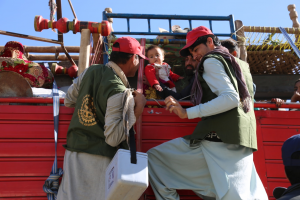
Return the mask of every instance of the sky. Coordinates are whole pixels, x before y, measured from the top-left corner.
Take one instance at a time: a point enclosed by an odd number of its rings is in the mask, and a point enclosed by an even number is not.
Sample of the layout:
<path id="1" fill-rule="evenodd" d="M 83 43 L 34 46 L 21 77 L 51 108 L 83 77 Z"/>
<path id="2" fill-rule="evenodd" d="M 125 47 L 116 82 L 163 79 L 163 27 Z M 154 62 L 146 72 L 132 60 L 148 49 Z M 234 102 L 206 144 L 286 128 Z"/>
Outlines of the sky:
<path id="1" fill-rule="evenodd" d="M 194 15 L 215 16 L 227 16 L 232 14 L 235 20 L 241 20 L 245 26 L 251 26 L 292 27 L 292 25 L 287 8 L 288 4 L 296 4 L 296 11 L 300 9 L 300 5 L 299 1 L 284 0 L 246 0 L 211 0 L 207 1 L 201 0 L 191 0 L 187 1 L 181 0 L 153 0 L 149 1 L 137 0 L 108 0 L 104 1 L 98 0 L 71 0 L 79 21 L 91 21 L 98 22 L 102 21 L 102 13 L 106 7 L 111 7 L 114 13 L 158 14 Z M 49 19 L 50 11 L 48 4 L 49 0 L 0 0 L 0 30 L 13 32 L 52 39 L 57 39 L 57 34 L 49 29 L 38 33 L 34 29 L 34 17 L 39 14 L 44 18 Z M 6 42 L 13 40 L 18 41 L 27 46 L 53 46 L 54 44 L 18 38 L 4 35 L 0 35 L 0 46 L 4 46 Z M 74 34 L 70 32 L 64 35 L 64 42 L 65 46 L 80 46 L 80 33 Z M 135 19 L 130 22 L 131 31 L 147 31 L 147 20 Z M 213 32 L 229 33 L 229 22 L 213 22 Z M 68 2 L 68 0 L 62 0 L 62 16 L 72 20 L 74 18 Z M 168 22 L 165 20 L 152 20 L 151 25 L 152 31 L 158 32 L 158 27 L 163 28 L 168 30 Z M 126 31 L 127 27 L 125 19 L 114 19 L 113 27 L 115 31 Z M 172 20 L 172 25 L 177 24 L 183 28 L 188 27 L 188 21 L 176 20 Z M 193 21 L 193 28 L 201 25 L 208 26 L 208 22 L 204 21 Z M 155 36 L 148 36 L 148 38 L 155 38 Z M 136 37 L 141 38 L 141 36 Z"/>

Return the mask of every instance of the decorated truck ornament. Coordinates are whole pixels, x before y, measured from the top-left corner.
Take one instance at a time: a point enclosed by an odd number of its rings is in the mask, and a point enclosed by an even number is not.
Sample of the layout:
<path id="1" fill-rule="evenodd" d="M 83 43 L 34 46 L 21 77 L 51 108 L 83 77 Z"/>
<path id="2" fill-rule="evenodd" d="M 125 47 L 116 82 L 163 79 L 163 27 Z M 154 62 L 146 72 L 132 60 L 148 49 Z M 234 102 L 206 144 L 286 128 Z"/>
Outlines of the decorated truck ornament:
<path id="1" fill-rule="evenodd" d="M 82 29 L 89 29 L 91 33 L 99 33 L 103 36 L 108 36 L 111 32 L 111 25 L 108 21 L 104 20 L 100 23 L 98 22 L 80 21 L 75 18 L 73 21 L 70 21 L 66 18 L 62 18 L 57 21 L 51 21 L 47 19 L 45 19 L 41 16 L 35 16 L 34 23 L 34 25 L 35 31 L 40 32 L 45 29 L 56 29 L 62 33 L 66 33 L 72 30 L 74 34 L 81 32 Z"/>
<path id="2" fill-rule="evenodd" d="M 68 67 L 63 67 L 59 65 L 56 63 L 52 63 L 51 68 L 51 72 L 54 74 L 66 74 L 70 76 L 71 78 L 75 78 L 77 77 L 78 67 L 75 65 L 70 66 L 72 67 L 66 68 Z"/>

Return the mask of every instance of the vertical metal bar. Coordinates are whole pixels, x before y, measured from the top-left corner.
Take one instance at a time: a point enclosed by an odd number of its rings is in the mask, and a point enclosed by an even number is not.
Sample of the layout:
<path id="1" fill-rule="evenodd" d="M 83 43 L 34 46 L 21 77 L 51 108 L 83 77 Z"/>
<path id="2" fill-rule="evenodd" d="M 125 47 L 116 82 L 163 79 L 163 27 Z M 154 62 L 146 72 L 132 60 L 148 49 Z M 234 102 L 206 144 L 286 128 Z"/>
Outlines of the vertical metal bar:
<path id="1" fill-rule="evenodd" d="M 142 115 L 137 119 L 136 120 L 136 129 L 137 151 L 142 151 L 142 136 Z M 143 83 L 144 65 L 144 59 L 141 59 L 140 62 L 139 70 L 138 71 L 138 75 L 137 90 L 139 93 L 143 93 Z M 141 43 L 142 51 L 143 55 L 145 55 L 145 50 L 146 40 L 145 38 L 141 38 L 140 45 Z"/>
<path id="2" fill-rule="evenodd" d="M 108 41 L 107 37 L 104 37 L 104 43 L 103 48 L 104 46 L 103 53 L 103 64 L 109 63 L 108 62 Z M 106 11 L 103 11 L 103 15 L 102 19 L 105 20 L 107 20 L 106 13 Z"/>
<path id="3" fill-rule="evenodd" d="M 127 19 L 127 29 L 129 33 L 130 31 L 130 22 L 128 17 Z"/>
<path id="4" fill-rule="evenodd" d="M 213 33 L 212 24 L 212 20 L 209 20 L 210 29 Z"/>
<path id="5" fill-rule="evenodd" d="M 236 35 L 234 34 L 233 33 L 235 33 L 235 29 L 234 19 L 233 15 L 230 15 L 230 27 L 231 35 L 232 33 L 233 35 L 232 36 L 233 39 L 236 40 L 237 40 Z"/>
<path id="6" fill-rule="evenodd" d="M 56 0 L 57 8 L 57 22 L 61 17 L 62 19 L 62 11 L 61 0 Z M 63 35 L 62 33 L 58 31 L 58 41 L 63 43 Z"/>
<path id="7" fill-rule="evenodd" d="M 150 18 L 147 19 L 148 23 L 148 31 L 150 34 L 151 31 Z"/>
<path id="8" fill-rule="evenodd" d="M 171 19 L 167 19 L 169 20 L 169 31 L 171 34 L 172 30 Z"/>
<path id="9" fill-rule="evenodd" d="M 192 24 L 191 20 L 189 20 L 189 24 L 190 32 L 192 29 Z"/>

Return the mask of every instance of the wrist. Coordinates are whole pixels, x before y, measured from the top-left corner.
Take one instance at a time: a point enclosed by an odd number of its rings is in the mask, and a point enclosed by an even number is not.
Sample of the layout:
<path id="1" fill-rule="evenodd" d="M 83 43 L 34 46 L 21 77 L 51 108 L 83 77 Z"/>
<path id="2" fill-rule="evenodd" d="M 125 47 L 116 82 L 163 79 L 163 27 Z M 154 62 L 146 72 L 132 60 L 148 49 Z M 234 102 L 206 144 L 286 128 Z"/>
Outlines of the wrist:
<path id="1" fill-rule="evenodd" d="M 181 118 L 183 119 L 188 118 L 187 111 L 187 110 L 183 108 L 182 110 L 182 114 Z"/>

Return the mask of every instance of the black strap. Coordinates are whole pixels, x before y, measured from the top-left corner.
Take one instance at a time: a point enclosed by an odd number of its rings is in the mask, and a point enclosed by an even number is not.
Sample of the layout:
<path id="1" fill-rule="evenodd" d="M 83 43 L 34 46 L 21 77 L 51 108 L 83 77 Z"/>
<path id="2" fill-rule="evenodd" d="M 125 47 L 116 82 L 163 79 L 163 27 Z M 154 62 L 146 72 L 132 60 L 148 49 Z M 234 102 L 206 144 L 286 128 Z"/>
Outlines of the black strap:
<path id="1" fill-rule="evenodd" d="M 129 143 L 130 147 L 131 161 L 132 164 L 136 164 L 137 163 L 136 148 L 136 144 L 135 139 L 133 126 L 129 131 Z"/>

